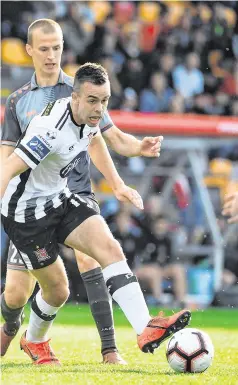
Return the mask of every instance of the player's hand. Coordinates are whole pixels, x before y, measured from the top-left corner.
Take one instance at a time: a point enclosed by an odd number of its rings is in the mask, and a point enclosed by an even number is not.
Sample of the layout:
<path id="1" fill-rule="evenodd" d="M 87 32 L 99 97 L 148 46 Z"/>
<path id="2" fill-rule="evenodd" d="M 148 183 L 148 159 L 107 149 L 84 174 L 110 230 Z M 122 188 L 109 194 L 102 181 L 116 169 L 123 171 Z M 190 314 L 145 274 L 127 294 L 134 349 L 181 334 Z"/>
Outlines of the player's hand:
<path id="1" fill-rule="evenodd" d="M 128 202 L 132 203 L 135 207 L 141 210 L 143 210 L 144 206 L 143 207 L 143 202 L 142 198 L 138 192 L 134 189 L 126 185 L 121 185 L 121 186 L 113 190 L 114 194 L 119 201 L 124 202 Z"/>
<path id="2" fill-rule="evenodd" d="M 140 156 L 151 157 L 159 157 L 160 155 L 160 149 L 162 144 L 163 138 L 163 136 L 160 136 L 156 137 L 145 137 L 141 142 Z"/>
<path id="3" fill-rule="evenodd" d="M 228 223 L 232 224 L 233 223 L 238 223 L 238 192 L 230 195 L 225 196 L 224 204 L 223 206 L 222 215 L 227 216 L 229 216 Z"/>

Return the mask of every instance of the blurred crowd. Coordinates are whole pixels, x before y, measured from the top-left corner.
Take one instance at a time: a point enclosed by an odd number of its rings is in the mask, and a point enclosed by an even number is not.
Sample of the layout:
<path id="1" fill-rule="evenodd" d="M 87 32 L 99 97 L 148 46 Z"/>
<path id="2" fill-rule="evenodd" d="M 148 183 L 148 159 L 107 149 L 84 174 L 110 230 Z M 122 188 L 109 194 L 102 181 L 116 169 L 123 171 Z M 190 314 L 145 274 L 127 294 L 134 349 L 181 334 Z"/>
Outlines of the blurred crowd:
<path id="1" fill-rule="evenodd" d="M 58 21 L 63 29 L 65 45 L 63 59 L 63 67 L 66 72 L 73 75 L 78 65 L 88 61 L 101 62 L 109 72 L 112 89 L 112 95 L 109 108 L 129 111 L 182 113 L 187 112 L 214 115 L 238 115 L 238 1 L 221 1 L 217 2 L 201 1 L 151 1 L 143 2 L 122 1 L 60 1 L 36 2 L 20 1 L 14 2 L 14 12 L 12 12 L 12 2 L 3 1 L 2 6 L 2 24 L 1 28 L 2 38 L 17 37 L 25 42 L 29 24 L 37 18 L 48 17 Z"/>

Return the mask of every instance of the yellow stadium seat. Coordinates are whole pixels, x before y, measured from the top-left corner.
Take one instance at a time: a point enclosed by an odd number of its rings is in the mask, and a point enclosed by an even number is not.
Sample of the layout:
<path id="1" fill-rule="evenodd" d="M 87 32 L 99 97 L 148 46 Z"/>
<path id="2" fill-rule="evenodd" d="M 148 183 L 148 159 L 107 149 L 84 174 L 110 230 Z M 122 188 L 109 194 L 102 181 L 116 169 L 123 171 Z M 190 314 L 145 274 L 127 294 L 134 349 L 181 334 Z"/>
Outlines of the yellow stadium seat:
<path id="1" fill-rule="evenodd" d="M 112 190 L 107 181 L 103 178 L 103 180 L 102 178 L 98 184 L 98 192 L 99 192 L 110 195 L 112 194 Z"/>
<path id="2" fill-rule="evenodd" d="M 225 7 L 225 17 L 227 22 L 229 26 L 229 27 L 233 27 L 235 25 L 237 16 L 236 15 L 235 11 L 227 7 L 226 9 Z"/>
<path id="3" fill-rule="evenodd" d="M 226 177 L 230 177 L 232 170 L 233 166 L 231 161 L 227 159 L 220 158 L 216 158 L 212 160 L 209 165 L 210 171 L 213 175 L 218 175 Z"/>
<path id="4" fill-rule="evenodd" d="M 159 20 L 160 9 L 159 4 L 148 2 L 140 2 L 139 6 L 138 7 L 138 13 L 140 20 L 146 23 L 154 23 Z"/>
<path id="5" fill-rule="evenodd" d="M 26 53 L 25 46 L 23 42 L 19 39 L 15 38 L 7 38 L 2 40 L 1 53 L 2 51 L 2 63 L 8 65 L 22 66 L 26 66 L 28 67 L 33 65 L 31 57 Z"/>
<path id="6" fill-rule="evenodd" d="M 169 6 L 168 24 L 171 26 L 176 26 L 179 22 L 184 13 L 184 6 L 179 4 L 174 4 Z"/>
<path id="7" fill-rule="evenodd" d="M 231 175 L 233 166 L 231 161 L 227 159 L 217 158 L 211 161 L 209 165 L 210 172 L 211 173 L 204 178 L 205 185 L 209 188 L 217 188 L 219 191 L 221 201 L 223 202 L 224 196 L 227 192 L 227 191 L 232 189 L 233 187 L 234 189 L 234 183 L 232 183 L 231 179 Z M 236 186 L 238 183 L 235 183 Z"/>
<path id="8" fill-rule="evenodd" d="M 208 6 L 203 4 L 201 5 L 200 6 L 200 16 L 203 22 L 204 21 L 206 23 L 210 20 L 212 16 L 212 12 Z"/>
<path id="9" fill-rule="evenodd" d="M 90 8 L 94 11 L 95 19 L 95 23 L 98 25 L 104 24 L 103 23 L 105 19 L 111 11 L 111 6 L 109 2 L 107 1 L 91 1 L 89 3 L 88 1 Z"/>
<path id="10" fill-rule="evenodd" d="M 76 72 L 79 68 L 80 65 L 76 64 L 67 64 L 63 67 L 63 71 L 69 76 L 70 76 L 74 77 Z"/>

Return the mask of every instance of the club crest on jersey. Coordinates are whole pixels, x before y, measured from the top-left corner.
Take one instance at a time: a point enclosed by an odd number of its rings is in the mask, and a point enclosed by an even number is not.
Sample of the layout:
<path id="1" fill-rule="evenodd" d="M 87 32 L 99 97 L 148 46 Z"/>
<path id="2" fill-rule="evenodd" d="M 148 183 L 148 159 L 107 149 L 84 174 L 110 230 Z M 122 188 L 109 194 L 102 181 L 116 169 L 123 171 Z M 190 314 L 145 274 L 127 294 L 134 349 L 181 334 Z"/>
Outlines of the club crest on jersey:
<path id="1" fill-rule="evenodd" d="M 46 134 L 46 137 L 50 140 L 52 140 L 56 138 L 57 134 L 57 133 L 52 131 L 48 131 Z"/>
<path id="2" fill-rule="evenodd" d="M 44 262 L 46 260 L 50 259 L 50 257 L 47 252 L 45 248 L 40 248 L 42 249 L 36 249 L 38 250 L 34 251 L 35 256 L 36 255 L 38 262 Z"/>
<path id="3" fill-rule="evenodd" d="M 50 151 L 50 150 L 46 144 L 36 136 L 34 136 L 28 143 L 27 141 L 26 147 L 27 147 L 32 151 L 41 159 L 45 158 L 45 157 Z"/>

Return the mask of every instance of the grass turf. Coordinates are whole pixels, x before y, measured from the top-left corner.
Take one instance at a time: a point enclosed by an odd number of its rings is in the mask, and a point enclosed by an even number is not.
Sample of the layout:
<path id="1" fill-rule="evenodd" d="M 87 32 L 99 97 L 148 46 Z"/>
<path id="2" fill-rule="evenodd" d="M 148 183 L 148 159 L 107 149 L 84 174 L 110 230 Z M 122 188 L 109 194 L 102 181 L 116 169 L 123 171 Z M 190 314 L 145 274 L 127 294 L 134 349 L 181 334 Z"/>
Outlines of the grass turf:
<path id="1" fill-rule="evenodd" d="M 165 384 L 207 384 L 211 385 L 216 384 L 238 385 L 238 310 L 224 310 L 214 309 L 203 311 L 194 311 L 190 326 L 199 328 L 208 332 L 212 339 L 215 347 L 215 357 L 213 365 L 207 372 L 200 374 L 176 374 L 169 367 L 165 357 L 165 344 L 155 351 L 155 355 L 143 354 L 137 347 L 135 335 L 132 329 L 128 327 L 128 323 L 119 308 L 114 310 L 118 346 L 129 365 L 125 367 L 103 365 L 99 363 L 101 359 L 99 338 L 90 313 L 88 307 L 84 305 L 66 305 L 60 312 L 51 331 L 52 345 L 63 367 L 34 367 L 27 356 L 19 350 L 19 336 L 25 329 L 24 324 L 18 335 L 13 341 L 6 356 L 2 360 L 2 384 L 7 385 L 62 385 L 74 384 L 95 385 L 99 384 L 107 385 L 116 384 L 120 385 Z M 152 313 L 156 313 L 156 309 L 152 309 Z M 29 314 L 29 307 L 26 313 Z"/>

